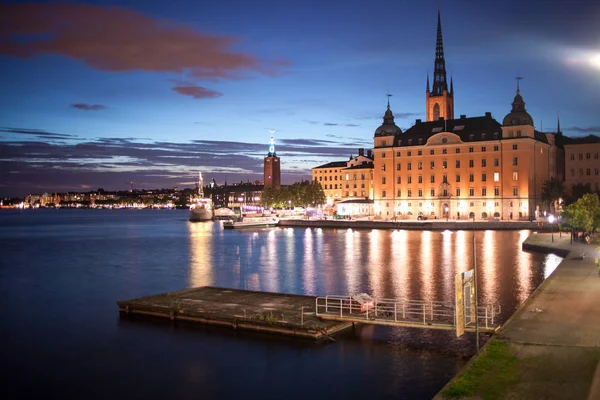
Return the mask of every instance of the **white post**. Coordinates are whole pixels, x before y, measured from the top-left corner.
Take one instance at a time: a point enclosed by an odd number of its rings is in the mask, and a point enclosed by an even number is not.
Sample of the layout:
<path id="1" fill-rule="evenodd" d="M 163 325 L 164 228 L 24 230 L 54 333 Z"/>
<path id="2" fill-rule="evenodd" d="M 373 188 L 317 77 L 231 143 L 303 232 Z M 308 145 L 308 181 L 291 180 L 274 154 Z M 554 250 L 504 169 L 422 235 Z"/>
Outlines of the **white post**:
<path id="1" fill-rule="evenodd" d="M 426 324 L 426 306 L 427 305 L 423 304 L 423 324 Z"/>
<path id="2" fill-rule="evenodd" d="M 395 322 L 397 322 L 397 304 L 395 301 L 394 306 L 394 312 Z"/>
<path id="3" fill-rule="evenodd" d="M 340 317 L 344 316 L 343 315 L 343 302 L 342 298 L 339 299 L 340 309 Z"/>
<path id="4" fill-rule="evenodd" d="M 326 302 L 325 307 L 325 311 L 327 314 L 328 310 L 328 296 L 325 297 Z"/>
<path id="5" fill-rule="evenodd" d="M 301 308 L 301 326 L 303 326 L 303 317 L 304 311 L 303 313 L 304 307 L 303 305 Z"/>
<path id="6" fill-rule="evenodd" d="M 486 328 L 488 328 L 488 306 L 486 306 L 485 312 Z"/>

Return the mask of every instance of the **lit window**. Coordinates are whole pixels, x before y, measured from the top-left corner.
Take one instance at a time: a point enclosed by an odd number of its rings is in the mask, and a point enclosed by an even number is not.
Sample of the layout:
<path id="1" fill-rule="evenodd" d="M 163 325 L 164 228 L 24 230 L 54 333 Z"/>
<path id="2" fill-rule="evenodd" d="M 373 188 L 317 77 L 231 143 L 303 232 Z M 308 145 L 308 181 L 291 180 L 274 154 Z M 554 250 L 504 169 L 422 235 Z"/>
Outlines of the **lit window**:
<path id="1" fill-rule="evenodd" d="M 514 196 L 518 196 L 518 189 L 517 187 L 513 187 L 513 194 Z"/>
<path id="2" fill-rule="evenodd" d="M 519 180 L 518 179 L 518 172 L 513 172 L 512 176 L 512 180 L 515 181 Z M 574 170 L 572 170 L 572 171 L 574 175 Z"/>
<path id="3" fill-rule="evenodd" d="M 499 182 L 499 172 L 494 172 L 494 182 Z"/>

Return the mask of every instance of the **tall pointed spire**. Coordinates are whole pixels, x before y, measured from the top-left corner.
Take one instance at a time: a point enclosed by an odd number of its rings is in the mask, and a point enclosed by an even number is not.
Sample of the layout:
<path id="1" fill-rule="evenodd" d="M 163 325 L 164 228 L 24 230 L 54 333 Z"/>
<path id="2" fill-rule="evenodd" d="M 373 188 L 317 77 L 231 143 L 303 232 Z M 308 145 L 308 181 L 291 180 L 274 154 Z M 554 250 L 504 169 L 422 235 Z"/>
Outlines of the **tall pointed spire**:
<path id="1" fill-rule="evenodd" d="M 441 22 L 441 17 L 439 9 L 438 12 L 437 34 L 436 49 L 436 53 L 434 67 L 434 80 L 432 94 L 434 96 L 439 96 L 443 95 L 443 92 L 448 90 L 443 44 L 443 40 Z"/>
<path id="2" fill-rule="evenodd" d="M 557 132 L 556 132 L 557 134 L 561 133 L 560 122 L 559 110 L 558 112 L 557 110 Z"/>
<path id="3" fill-rule="evenodd" d="M 429 93 L 430 91 L 430 89 L 429 76 L 427 72 L 426 85 L 426 92 Z"/>
<path id="4" fill-rule="evenodd" d="M 453 78 L 451 75 L 450 88 L 450 94 L 453 94 Z"/>

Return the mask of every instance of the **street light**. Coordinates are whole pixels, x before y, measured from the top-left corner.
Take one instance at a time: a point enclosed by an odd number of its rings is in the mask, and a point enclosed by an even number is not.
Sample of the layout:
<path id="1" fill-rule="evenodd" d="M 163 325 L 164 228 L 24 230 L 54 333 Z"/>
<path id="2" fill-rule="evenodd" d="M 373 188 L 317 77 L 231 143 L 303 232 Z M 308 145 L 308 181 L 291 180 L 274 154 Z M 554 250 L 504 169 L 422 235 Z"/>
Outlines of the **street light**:
<path id="1" fill-rule="evenodd" d="M 553 223 L 555 218 L 554 215 L 550 214 L 548 217 L 548 222 L 550 223 L 551 227 L 551 232 L 552 242 L 554 242 L 553 229 Z"/>
<path id="2" fill-rule="evenodd" d="M 449 218 L 448 211 L 449 213 L 449 208 L 447 205 L 445 208 L 446 219 L 448 222 L 448 216 Z"/>

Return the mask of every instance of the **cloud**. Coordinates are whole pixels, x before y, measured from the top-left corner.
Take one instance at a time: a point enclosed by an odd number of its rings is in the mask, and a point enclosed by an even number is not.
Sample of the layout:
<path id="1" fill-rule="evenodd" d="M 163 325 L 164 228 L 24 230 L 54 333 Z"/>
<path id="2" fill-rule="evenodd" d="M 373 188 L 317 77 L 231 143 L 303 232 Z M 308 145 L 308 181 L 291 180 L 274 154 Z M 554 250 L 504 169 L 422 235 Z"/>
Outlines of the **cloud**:
<path id="1" fill-rule="evenodd" d="M 214 98 L 222 96 L 222 93 L 215 91 L 199 86 L 194 85 L 192 86 L 177 86 L 172 88 L 172 90 L 180 94 L 190 96 L 196 99 L 209 98 Z"/>
<path id="2" fill-rule="evenodd" d="M 94 104 L 94 105 L 82 103 L 76 103 L 71 105 L 72 108 L 74 108 L 86 111 L 96 111 L 106 109 L 106 107 L 102 105 L 100 105 Z"/>
<path id="3" fill-rule="evenodd" d="M 72 139 L 76 137 L 74 135 L 59 133 L 50 132 L 36 129 L 14 128 L 9 128 L 3 127 L 5 128 L 0 128 L 0 132 L 3 132 L 11 134 L 24 135 L 30 135 L 35 136 L 39 138 L 50 139 Z"/>
<path id="4" fill-rule="evenodd" d="M 58 4 L 24 3 L 20 4 L 0 4 L 0 54 L 24 58 L 48 54 L 57 54 L 80 61 L 97 70 L 113 72 L 144 71 L 185 74 L 192 78 L 215 81 L 221 80 L 243 79 L 256 74 L 271 76 L 278 75 L 288 63 L 283 61 L 264 60 L 253 54 L 231 50 L 243 41 L 242 37 L 212 35 L 200 32 L 181 22 L 163 19 L 155 19 L 137 11 L 115 6 L 103 6 L 76 4 Z M 206 97 L 199 89 L 180 89 L 176 86 L 175 91 L 188 95 Z"/>
<path id="5" fill-rule="evenodd" d="M 326 122 L 322 125 L 327 126 L 339 126 L 337 125 L 339 124 L 335 123 Z"/>
<path id="6" fill-rule="evenodd" d="M 358 124 L 354 124 L 348 123 L 350 124 L 345 124 L 345 126 L 350 127 L 358 127 L 362 125 Z"/>
<path id="7" fill-rule="evenodd" d="M 600 126 L 580 127 L 575 126 L 573 127 L 564 128 L 565 131 L 581 133 L 600 133 Z"/>

